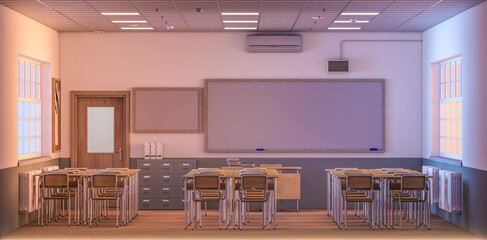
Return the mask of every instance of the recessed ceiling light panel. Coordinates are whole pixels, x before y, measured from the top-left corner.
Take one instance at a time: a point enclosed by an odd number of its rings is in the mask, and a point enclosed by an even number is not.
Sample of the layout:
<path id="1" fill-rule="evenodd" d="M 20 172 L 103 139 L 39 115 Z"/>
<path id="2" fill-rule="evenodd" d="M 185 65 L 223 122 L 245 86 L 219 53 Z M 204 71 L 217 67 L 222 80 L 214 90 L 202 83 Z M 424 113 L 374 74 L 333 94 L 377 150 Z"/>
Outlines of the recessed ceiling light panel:
<path id="1" fill-rule="evenodd" d="M 371 15 L 369 16 L 379 15 L 379 12 L 342 12 L 341 15 Z"/>
<path id="2" fill-rule="evenodd" d="M 257 30 L 257 27 L 224 27 L 225 30 Z"/>
<path id="3" fill-rule="evenodd" d="M 152 30 L 155 28 L 149 27 L 121 27 L 122 30 Z"/>
<path id="4" fill-rule="evenodd" d="M 221 15 L 259 15 L 259 13 L 257 12 L 222 12 Z"/>
<path id="5" fill-rule="evenodd" d="M 256 20 L 223 20 L 223 23 L 258 23 L 258 21 Z"/>
<path id="6" fill-rule="evenodd" d="M 111 22 L 116 23 L 147 23 L 147 21 L 143 20 L 114 20 Z"/>
<path id="7" fill-rule="evenodd" d="M 328 27 L 328 30 L 359 30 L 362 28 L 360 27 Z"/>
<path id="8" fill-rule="evenodd" d="M 100 14 L 108 16 L 127 16 L 140 15 L 139 13 L 133 12 L 117 12 L 119 13 L 115 12 L 103 12 Z"/>

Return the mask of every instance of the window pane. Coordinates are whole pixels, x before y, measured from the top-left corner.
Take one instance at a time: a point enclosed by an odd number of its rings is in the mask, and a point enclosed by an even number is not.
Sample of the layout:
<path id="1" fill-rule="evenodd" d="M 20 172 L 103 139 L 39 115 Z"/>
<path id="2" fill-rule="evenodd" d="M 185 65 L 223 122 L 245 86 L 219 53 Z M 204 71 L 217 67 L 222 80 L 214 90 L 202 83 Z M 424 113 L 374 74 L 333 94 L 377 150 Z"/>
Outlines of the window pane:
<path id="1" fill-rule="evenodd" d="M 24 112 L 25 114 L 24 113 L 24 118 L 30 118 L 30 104 L 32 103 L 28 102 L 25 102 L 24 109 L 25 110 Z"/>
<path id="2" fill-rule="evenodd" d="M 30 64 L 28 63 L 26 63 L 25 68 L 25 79 L 26 81 L 30 81 Z"/>
<path id="3" fill-rule="evenodd" d="M 19 147 L 18 145 L 19 151 L 20 153 L 18 154 L 23 155 L 25 154 L 24 148 L 25 142 L 24 144 L 25 140 L 24 139 L 20 139 L 19 142 Z"/>
<path id="4" fill-rule="evenodd" d="M 23 118 L 24 116 L 24 102 L 20 101 L 18 103 L 18 118 Z"/>
<path id="5" fill-rule="evenodd" d="M 18 120 L 18 136 L 19 138 L 23 138 L 24 136 L 24 127 L 23 123 L 24 125 L 23 121 L 25 120 Z"/>
<path id="6" fill-rule="evenodd" d="M 29 154 L 30 152 L 30 139 L 25 139 L 25 143 L 24 147 L 25 145 L 24 152 L 25 154 Z"/>
<path id="7" fill-rule="evenodd" d="M 39 99 L 41 98 L 41 85 L 40 84 L 36 84 L 36 98 Z"/>
<path id="8" fill-rule="evenodd" d="M 37 147 L 36 152 L 41 152 L 41 138 L 37 138 L 37 142 L 36 145 Z"/>
<path id="9" fill-rule="evenodd" d="M 441 80 L 440 81 L 441 83 L 445 83 L 445 67 L 444 64 L 441 68 L 440 74 L 440 78 Z"/>
<path id="10" fill-rule="evenodd" d="M 20 87 L 19 92 L 20 90 L 19 94 L 20 92 L 20 97 L 24 97 L 25 93 L 24 85 L 24 81 L 23 80 L 20 82 L 20 86 L 19 89 Z"/>
<path id="11" fill-rule="evenodd" d="M 30 104 L 31 108 L 31 118 L 35 118 L 36 116 L 36 103 L 32 103 Z"/>
<path id="12" fill-rule="evenodd" d="M 30 129 L 31 124 L 30 123 L 31 120 L 26 120 L 24 121 L 25 131 L 25 137 L 29 137 L 31 136 L 30 133 L 31 130 Z"/>
<path id="13" fill-rule="evenodd" d="M 40 137 L 41 135 L 41 120 L 36 120 L 36 136 Z"/>
<path id="14" fill-rule="evenodd" d="M 36 92 L 35 85 L 37 85 L 33 82 L 31 82 L 31 98 L 36 98 Z"/>
<path id="15" fill-rule="evenodd" d="M 87 129 L 87 147 L 88 153 L 114 153 L 114 107 L 88 107 L 87 112 L 87 122 L 88 120 Z"/>
<path id="16" fill-rule="evenodd" d="M 40 67 L 38 66 L 37 65 L 36 72 L 36 82 L 39 83 L 40 83 L 41 75 Z"/>
<path id="17" fill-rule="evenodd" d="M 32 138 L 31 141 L 31 153 L 35 153 L 36 151 L 36 138 Z"/>
<path id="18" fill-rule="evenodd" d="M 36 120 L 30 120 L 31 126 L 31 131 L 30 135 L 31 137 L 35 137 L 36 135 Z"/>
<path id="19" fill-rule="evenodd" d="M 37 109 L 36 113 L 37 111 L 37 118 L 41 118 L 41 103 L 36 103 Z"/>

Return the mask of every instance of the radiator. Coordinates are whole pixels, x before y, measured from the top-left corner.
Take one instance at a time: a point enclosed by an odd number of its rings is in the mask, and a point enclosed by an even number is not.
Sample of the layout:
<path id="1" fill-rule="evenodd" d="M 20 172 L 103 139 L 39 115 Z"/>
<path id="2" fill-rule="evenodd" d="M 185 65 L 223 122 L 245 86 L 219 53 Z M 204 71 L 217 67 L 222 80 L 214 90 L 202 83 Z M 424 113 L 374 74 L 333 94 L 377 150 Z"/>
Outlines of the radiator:
<path id="1" fill-rule="evenodd" d="M 431 166 L 423 166 L 422 169 L 422 173 L 432 176 L 434 178 L 429 178 L 430 188 L 429 190 L 430 194 L 429 198 L 431 204 L 438 204 L 439 200 L 439 168 Z"/>
<path id="2" fill-rule="evenodd" d="M 444 170 L 439 170 L 439 207 L 442 209 L 451 213 L 456 213 L 461 212 L 461 198 L 462 194 L 461 189 L 461 173 Z"/>
<path id="3" fill-rule="evenodd" d="M 19 174 L 19 213 L 29 213 L 34 211 L 38 209 L 39 205 L 39 190 L 40 192 L 39 185 L 39 177 L 34 175 L 41 173 L 41 170 L 33 170 L 20 173 Z"/>

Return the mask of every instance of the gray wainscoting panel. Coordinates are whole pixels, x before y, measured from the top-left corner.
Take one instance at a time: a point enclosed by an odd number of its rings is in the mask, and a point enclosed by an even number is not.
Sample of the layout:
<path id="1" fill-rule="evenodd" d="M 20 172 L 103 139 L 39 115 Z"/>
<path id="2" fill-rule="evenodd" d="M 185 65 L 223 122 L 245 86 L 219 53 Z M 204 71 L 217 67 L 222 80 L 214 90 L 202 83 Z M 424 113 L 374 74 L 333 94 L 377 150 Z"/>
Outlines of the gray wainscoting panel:
<path id="1" fill-rule="evenodd" d="M 487 171 L 467 167 L 457 166 L 427 159 L 423 159 L 423 165 L 439 167 L 441 169 L 453 171 L 462 173 L 462 212 L 455 214 L 439 209 L 437 205 L 432 205 L 432 213 L 444 219 L 482 237 L 487 239 L 487 191 L 486 187 L 487 181 Z"/>
<path id="2" fill-rule="evenodd" d="M 254 162 L 257 166 L 263 163 L 279 163 L 285 166 L 300 166 L 304 169 L 300 170 L 301 176 L 301 195 L 300 208 L 317 209 L 326 209 L 326 176 L 325 169 L 341 167 L 376 168 L 382 168 L 387 167 L 391 168 L 400 167 L 421 171 L 422 163 L 422 158 L 240 158 L 241 162 Z M 226 158 L 186 158 L 189 159 L 196 159 L 196 168 L 209 168 L 227 166 Z M 295 201 L 289 200 L 284 202 L 284 208 L 289 209 L 295 208 Z M 136 168 L 136 163 L 135 158 L 132 158 L 130 168 Z"/>
<path id="3" fill-rule="evenodd" d="M 38 169 L 48 166 L 55 165 L 59 165 L 58 159 L 53 159 L 53 160 L 21 167 L 13 167 L 4 169 L 0 169 L 0 232 L 0 236 L 5 234 L 36 219 L 36 212 L 28 214 L 19 214 L 18 210 L 19 206 L 19 181 L 18 174 L 21 172 Z"/>

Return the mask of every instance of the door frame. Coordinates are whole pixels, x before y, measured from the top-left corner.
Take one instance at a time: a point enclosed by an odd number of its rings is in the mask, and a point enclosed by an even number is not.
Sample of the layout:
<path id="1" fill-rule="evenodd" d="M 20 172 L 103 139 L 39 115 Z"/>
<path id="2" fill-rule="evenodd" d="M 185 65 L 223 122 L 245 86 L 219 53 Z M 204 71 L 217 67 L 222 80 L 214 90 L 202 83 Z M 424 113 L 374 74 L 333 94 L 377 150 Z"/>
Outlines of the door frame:
<path id="1" fill-rule="evenodd" d="M 78 136 L 77 132 L 78 124 L 78 98 L 106 97 L 121 98 L 123 107 L 122 108 L 122 114 L 124 119 L 125 129 L 125 146 L 124 163 L 126 168 L 130 166 L 129 158 L 130 160 L 130 116 L 129 118 L 130 110 L 130 91 L 71 91 L 70 122 L 70 137 L 71 135 L 70 147 L 71 167 L 77 167 L 77 154 L 78 146 L 77 142 Z"/>

